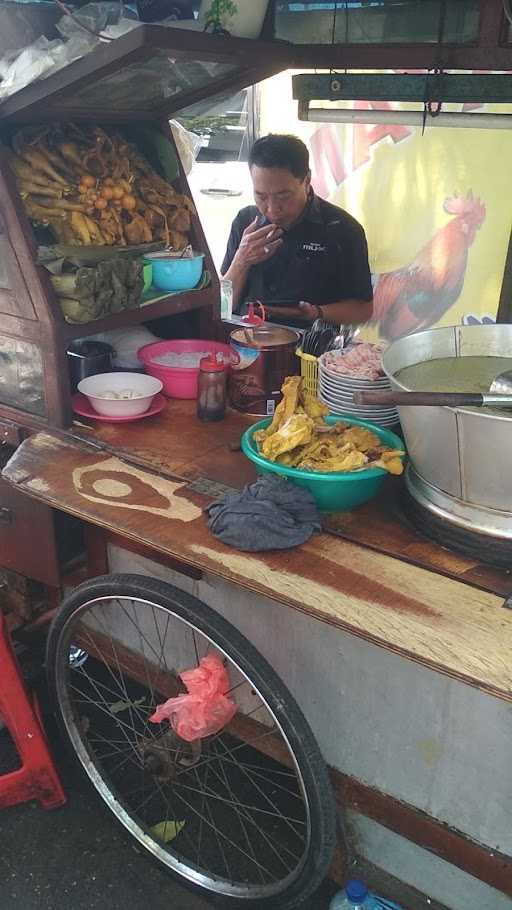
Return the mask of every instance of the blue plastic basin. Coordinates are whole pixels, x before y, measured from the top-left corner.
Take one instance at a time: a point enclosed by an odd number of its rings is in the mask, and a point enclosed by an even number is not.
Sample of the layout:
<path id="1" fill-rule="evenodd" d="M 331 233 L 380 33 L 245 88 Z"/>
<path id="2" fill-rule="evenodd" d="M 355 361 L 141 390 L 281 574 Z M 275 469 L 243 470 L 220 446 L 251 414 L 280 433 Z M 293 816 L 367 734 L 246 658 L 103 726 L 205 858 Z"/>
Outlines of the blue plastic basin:
<path id="1" fill-rule="evenodd" d="M 152 265 L 152 277 L 153 285 L 159 290 L 171 292 L 190 290 L 196 287 L 201 280 L 203 269 L 204 254 L 197 254 L 191 258 L 163 258 L 160 254 L 156 254 L 154 258 L 150 255 L 145 258 L 145 263 Z"/>
<path id="2" fill-rule="evenodd" d="M 325 512 L 349 511 L 373 498 L 379 491 L 388 472 L 381 468 L 371 468 L 353 472 L 317 472 L 301 470 L 272 462 L 260 455 L 254 437 L 254 432 L 266 428 L 271 422 L 271 418 L 265 418 L 249 428 L 242 437 L 241 446 L 243 453 L 254 463 L 259 474 L 273 473 L 286 477 L 298 485 L 310 490 L 320 511 Z M 328 416 L 325 421 L 329 424 L 334 424 L 340 420 L 347 424 L 362 426 L 376 434 L 384 445 L 403 451 L 405 447 L 403 442 L 395 433 L 368 422 L 352 418 Z"/>

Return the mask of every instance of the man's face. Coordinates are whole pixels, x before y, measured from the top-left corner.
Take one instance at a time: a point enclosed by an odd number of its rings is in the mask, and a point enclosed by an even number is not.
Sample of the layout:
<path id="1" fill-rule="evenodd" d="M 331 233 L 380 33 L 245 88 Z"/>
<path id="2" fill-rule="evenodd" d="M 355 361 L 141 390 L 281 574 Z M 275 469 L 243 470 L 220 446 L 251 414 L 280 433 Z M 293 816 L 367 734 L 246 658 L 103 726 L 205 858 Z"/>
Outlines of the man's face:
<path id="1" fill-rule="evenodd" d="M 255 202 L 259 210 L 270 222 L 286 230 L 300 218 L 307 202 L 310 188 L 310 174 L 302 180 L 296 177 L 287 170 L 279 168 L 262 168 L 255 165 L 251 168 L 251 173 Z"/>

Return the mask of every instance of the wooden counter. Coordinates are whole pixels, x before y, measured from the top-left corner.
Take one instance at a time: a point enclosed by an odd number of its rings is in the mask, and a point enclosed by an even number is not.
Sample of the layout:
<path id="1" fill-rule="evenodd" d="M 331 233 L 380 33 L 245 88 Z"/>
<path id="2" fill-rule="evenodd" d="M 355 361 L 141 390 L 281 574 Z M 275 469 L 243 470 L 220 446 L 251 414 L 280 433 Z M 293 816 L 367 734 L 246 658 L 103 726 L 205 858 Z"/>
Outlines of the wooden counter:
<path id="1" fill-rule="evenodd" d="M 84 441 L 40 433 L 23 442 L 4 470 L 5 479 L 34 498 L 180 562 L 261 594 L 501 698 L 512 701 L 512 611 L 504 607 L 504 593 L 508 591 L 508 574 L 478 566 L 425 541 L 403 528 L 385 533 L 382 528 L 383 515 L 376 512 L 377 539 L 372 526 L 370 505 L 365 511 L 370 547 L 326 533 L 314 536 L 307 544 L 294 550 L 251 555 L 223 546 L 209 533 L 201 510 L 223 486 L 239 486 L 254 477 L 252 467 L 240 453 L 229 451 L 251 420 L 231 413 L 222 424 L 203 425 L 195 417 L 194 403 L 172 401 L 160 416 L 131 424 L 99 424 L 92 431 L 78 426 L 73 431 L 84 435 Z M 360 534 L 357 525 L 359 511 L 340 518 L 347 536 Z M 394 546 L 410 553 L 389 555 Z M 387 538 L 386 546 L 378 545 L 378 536 Z M 106 446 L 105 452 L 90 446 Z"/>

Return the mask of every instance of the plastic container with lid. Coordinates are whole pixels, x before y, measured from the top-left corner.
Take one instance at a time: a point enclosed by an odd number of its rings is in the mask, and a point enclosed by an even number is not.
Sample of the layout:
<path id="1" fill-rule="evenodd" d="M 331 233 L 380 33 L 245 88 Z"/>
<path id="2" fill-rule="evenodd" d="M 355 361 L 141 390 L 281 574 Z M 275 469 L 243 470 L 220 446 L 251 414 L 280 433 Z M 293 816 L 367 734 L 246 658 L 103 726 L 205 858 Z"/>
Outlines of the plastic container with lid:
<path id="1" fill-rule="evenodd" d="M 218 421 L 224 418 L 226 407 L 226 369 L 223 357 L 218 358 L 216 354 L 211 353 L 206 357 L 201 359 L 199 364 L 197 410 L 197 416 L 203 421 Z"/>

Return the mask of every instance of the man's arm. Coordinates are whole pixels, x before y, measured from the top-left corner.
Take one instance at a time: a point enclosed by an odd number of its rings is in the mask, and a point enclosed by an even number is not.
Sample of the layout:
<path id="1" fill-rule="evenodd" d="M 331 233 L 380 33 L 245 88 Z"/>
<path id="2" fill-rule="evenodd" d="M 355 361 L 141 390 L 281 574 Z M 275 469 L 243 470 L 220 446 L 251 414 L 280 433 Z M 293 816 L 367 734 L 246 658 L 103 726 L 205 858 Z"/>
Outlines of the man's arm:
<path id="1" fill-rule="evenodd" d="M 282 244 L 282 231 L 274 225 L 267 225 L 258 228 L 258 218 L 256 217 L 244 231 L 238 245 L 234 236 L 234 226 L 233 226 L 228 244 L 228 250 L 222 268 L 222 277 L 231 281 L 233 285 L 233 311 L 237 313 L 251 266 L 264 262 L 271 258 Z"/>
<path id="2" fill-rule="evenodd" d="M 357 325 L 367 322 L 371 319 L 373 312 L 373 299 L 365 300 L 351 298 L 319 307 L 308 303 L 300 303 L 298 310 L 299 314 L 309 322 L 313 321 L 317 318 L 321 318 L 326 321 L 334 324 Z"/>
<path id="3" fill-rule="evenodd" d="M 250 266 L 234 260 L 222 277 L 232 282 L 233 294 L 232 298 L 233 302 L 233 312 L 238 313 Z"/>

